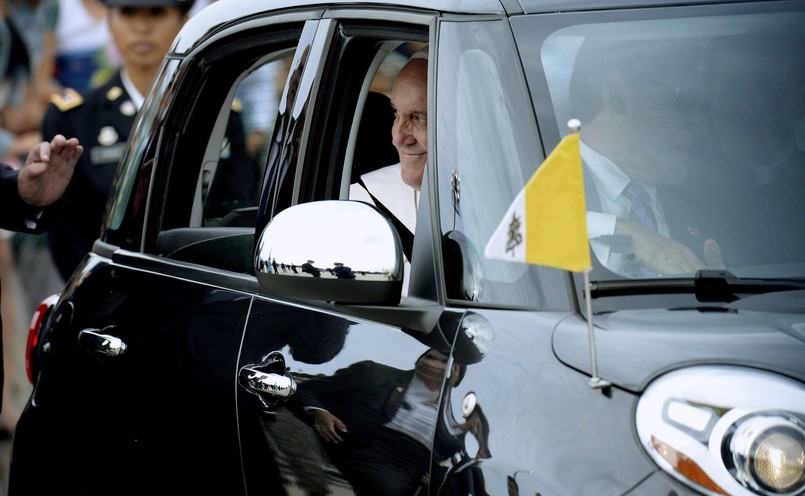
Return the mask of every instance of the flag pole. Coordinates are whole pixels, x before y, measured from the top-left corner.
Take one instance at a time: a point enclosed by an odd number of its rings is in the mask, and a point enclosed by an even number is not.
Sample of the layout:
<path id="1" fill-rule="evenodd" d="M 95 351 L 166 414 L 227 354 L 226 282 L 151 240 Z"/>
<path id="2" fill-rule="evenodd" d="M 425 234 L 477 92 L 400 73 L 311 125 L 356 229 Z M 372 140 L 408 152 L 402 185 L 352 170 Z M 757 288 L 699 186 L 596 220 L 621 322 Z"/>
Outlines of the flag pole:
<path id="1" fill-rule="evenodd" d="M 583 161 L 581 155 L 579 130 L 582 123 L 577 119 L 570 119 L 567 124 L 572 133 L 562 138 L 559 143 L 546 157 L 516 197 L 487 242 L 484 251 L 486 257 L 507 261 L 543 265 L 576 273 L 583 272 L 588 332 L 588 343 L 591 359 L 591 377 L 589 384 L 592 389 L 611 387 L 611 382 L 599 378 L 596 357 L 590 283 L 591 259 L 588 230 L 586 224 L 586 209 L 584 192 Z"/>
<path id="2" fill-rule="evenodd" d="M 594 332 L 593 318 L 591 302 L 591 286 L 589 276 L 590 268 L 585 268 L 583 272 L 584 296 L 586 308 L 586 317 L 588 333 L 588 345 L 590 353 L 591 365 L 591 378 L 589 382 L 589 386 L 594 389 L 599 389 L 611 386 L 610 382 L 602 379 L 598 376 L 596 350 Z M 570 129 L 573 133 L 578 133 L 581 126 L 580 120 L 574 118 L 569 120 L 567 124 Z"/>
<path id="3" fill-rule="evenodd" d="M 602 379 L 598 376 L 597 365 L 596 350 L 594 334 L 593 317 L 591 305 L 591 294 L 589 274 L 590 269 L 583 270 L 584 284 L 584 289 L 586 308 L 586 316 L 588 331 L 588 344 L 590 352 L 591 364 L 591 372 L 592 376 L 589 382 L 589 386 L 594 389 L 598 389 L 611 386 L 610 382 Z"/>

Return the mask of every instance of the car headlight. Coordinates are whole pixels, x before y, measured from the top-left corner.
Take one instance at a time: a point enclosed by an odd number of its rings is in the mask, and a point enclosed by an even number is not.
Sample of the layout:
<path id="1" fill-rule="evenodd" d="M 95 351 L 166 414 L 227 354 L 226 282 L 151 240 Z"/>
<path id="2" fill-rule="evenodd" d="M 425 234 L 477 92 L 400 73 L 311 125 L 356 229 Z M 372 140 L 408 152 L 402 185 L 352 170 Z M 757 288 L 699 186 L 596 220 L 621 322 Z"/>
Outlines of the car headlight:
<path id="1" fill-rule="evenodd" d="M 684 483 L 706 494 L 793 496 L 805 493 L 805 387 L 802 383 L 777 375 L 753 369 L 727 366 L 697 366 L 671 372 L 655 380 L 648 386 L 638 402 L 636 412 L 637 433 L 642 445 L 654 461 L 665 471 Z"/>

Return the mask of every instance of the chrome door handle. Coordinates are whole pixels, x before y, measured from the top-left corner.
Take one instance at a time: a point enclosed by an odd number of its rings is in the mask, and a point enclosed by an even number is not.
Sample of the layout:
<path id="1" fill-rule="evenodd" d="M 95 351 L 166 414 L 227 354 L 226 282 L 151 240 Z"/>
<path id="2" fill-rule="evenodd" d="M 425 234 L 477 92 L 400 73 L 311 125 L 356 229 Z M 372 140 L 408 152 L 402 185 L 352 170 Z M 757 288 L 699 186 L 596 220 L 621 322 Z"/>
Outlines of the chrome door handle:
<path id="1" fill-rule="evenodd" d="M 107 357 L 116 357 L 124 354 L 127 350 L 127 346 L 123 340 L 112 335 L 103 333 L 100 329 L 94 328 L 81 330 L 78 334 L 78 343 L 80 347 L 92 354 Z M 105 331 L 114 329 L 114 326 L 110 326 L 103 329 Z"/>
<path id="2" fill-rule="evenodd" d="M 249 391 L 259 395 L 266 394 L 285 399 L 291 396 L 296 390 L 296 381 L 289 375 L 262 372 L 256 369 L 245 366 L 240 369 L 241 382 Z"/>
<path id="3" fill-rule="evenodd" d="M 297 383 L 293 377 L 286 369 L 284 356 L 280 352 L 274 351 L 265 356 L 260 363 L 246 365 L 240 368 L 238 378 L 239 384 L 249 392 L 256 395 L 265 409 L 274 410 L 280 402 L 286 400 L 297 391 Z"/>

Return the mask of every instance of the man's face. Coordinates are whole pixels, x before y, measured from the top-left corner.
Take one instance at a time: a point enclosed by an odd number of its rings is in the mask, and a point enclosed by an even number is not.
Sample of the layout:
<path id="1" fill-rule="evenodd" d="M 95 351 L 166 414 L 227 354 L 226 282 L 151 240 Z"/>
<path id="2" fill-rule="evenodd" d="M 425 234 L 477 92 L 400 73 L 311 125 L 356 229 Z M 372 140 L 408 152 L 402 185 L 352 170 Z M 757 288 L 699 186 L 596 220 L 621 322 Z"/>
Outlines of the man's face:
<path id="1" fill-rule="evenodd" d="M 594 68 L 593 75 L 603 71 L 601 82 L 602 109 L 592 122 L 594 148 L 608 157 L 630 178 L 649 184 L 661 185 L 678 184 L 685 180 L 696 141 L 709 133 L 709 125 L 703 107 L 702 52 L 696 43 L 658 41 L 641 43 L 628 42 L 610 46 L 592 46 L 590 54 L 600 53 L 601 60 L 595 60 L 589 54 L 584 60 Z M 582 137 L 585 131 L 582 123 Z"/>
<path id="2" fill-rule="evenodd" d="M 427 59 L 413 59 L 403 68 L 396 79 L 391 92 L 391 104 L 395 111 L 395 119 L 392 128 L 392 141 L 398 152 L 400 158 L 402 179 L 408 185 L 419 191 L 427 160 L 428 149 L 427 136 Z"/>
<path id="3" fill-rule="evenodd" d="M 417 376 L 430 390 L 435 390 L 441 387 L 447 368 L 447 357 L 440 352 L 434 349 L 429 349 L 417 362 L 415 368 L 415 372 Z"/>
<path id="4" fill-rule="evenodd" d="M 109 17 L 109 28 L 114 42 L 124 61 L 124 65 L 145 70 L 156 70 L 159 66 L 169 49 L 171 44 L 183 25 L 188 16 L 177 7 L 115 7 L 110 8 Z"/>

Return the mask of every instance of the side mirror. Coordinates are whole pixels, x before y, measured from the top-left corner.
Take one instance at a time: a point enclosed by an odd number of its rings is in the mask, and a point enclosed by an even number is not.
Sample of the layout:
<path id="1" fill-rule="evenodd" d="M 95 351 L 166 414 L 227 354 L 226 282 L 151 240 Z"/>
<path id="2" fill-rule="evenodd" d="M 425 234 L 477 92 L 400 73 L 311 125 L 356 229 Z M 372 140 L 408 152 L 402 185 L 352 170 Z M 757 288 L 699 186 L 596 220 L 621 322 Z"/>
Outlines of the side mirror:
<path id="1" fill-rule="evenodd" d="M 442 241 L 443 258 L 445 266 L 445 284 L 448 298 L 472 301 L 480 301 L 483 273 L 479 257 L 472 244 L 462 232 L 453 230 L 443 234 Z"/>
<path id="2" fill-rule="evenodd" d="M 272 296 L 330 301 L 340 303 L 398 305 L 401 296 L 403 272 L 403 256 L 400 238 L 390 221 L 374 207 L 362 202 L 342 200 L 332 200 L 306 203 L 290 207 L 277 214 L 260 234 L 255 253 L 255 272 L 262 291 Z"/>

